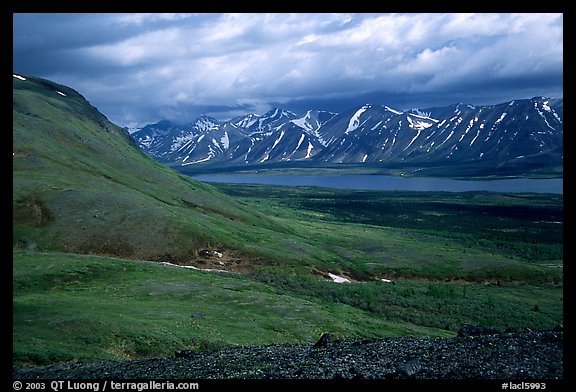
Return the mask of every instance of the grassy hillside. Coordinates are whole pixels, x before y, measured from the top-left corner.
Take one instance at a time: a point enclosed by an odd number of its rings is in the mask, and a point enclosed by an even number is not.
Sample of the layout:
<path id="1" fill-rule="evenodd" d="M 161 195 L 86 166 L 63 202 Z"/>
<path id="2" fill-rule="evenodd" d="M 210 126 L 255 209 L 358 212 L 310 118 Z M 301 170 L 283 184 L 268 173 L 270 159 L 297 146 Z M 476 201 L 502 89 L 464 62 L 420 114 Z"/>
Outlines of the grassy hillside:
<path id="1" fill-rule="evenodd" d="M 287 230 L 255 211 L 247 208 L 218 192 L 212 187 L 193 180 L 157 163 L 138 150 L 126 132 L 109 121 L 74 90 L 46 80 L 25 76 L 26 80 L 14 78 L 13 99 L 13 241 L 16 246 L 40 249 L 82 253 L 93 253 L 141 259 L 184 261 L 196 258 L 199 249 L 237 250 L 252 255 L 274 255 L 274 241 Z"/>
<path id="2" fill-rule="evenodd" d="M 240 274 L 203 272 L 150 262 L 137 262 L 103 257 L 34 252 L 18 250 L 14 252 L 13 281 L 14 364 L 18 366 L 46 364 L 55 362 L 103 359 L 131 359 L 158 356 L 172 356 L 176 349 L 207 350 L 229 345 L 253 345 L 292 342 L 315 342 L 323 332 L 330 331 L 337 336 L 375 336 L 426 335 L 447 336 L 449 332 L 434 328 L 421 327 L 409 322 L 388 321 L 386 317 L 344 304 L 308 297 L 291 295 L 287 291 L 271 287 Z"/>

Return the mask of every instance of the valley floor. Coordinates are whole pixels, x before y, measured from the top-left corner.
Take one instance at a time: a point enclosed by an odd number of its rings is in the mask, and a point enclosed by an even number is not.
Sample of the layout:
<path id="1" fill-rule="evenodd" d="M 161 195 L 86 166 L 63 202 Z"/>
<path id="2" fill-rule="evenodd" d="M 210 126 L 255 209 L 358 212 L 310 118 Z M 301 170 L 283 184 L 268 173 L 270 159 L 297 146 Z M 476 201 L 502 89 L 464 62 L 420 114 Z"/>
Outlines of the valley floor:
<path id="1" fill-rule="evenodd" d="M 454 336 L 464 323 L 503 330 L 544 331 L 563 324 L 562 195 L 462 193 L 458 194 L 416 192 L 355 192 L 300 188 L 217 185 L 222 190 L 286 228 L 286 234 L 259 238 L 241 245 L 247 250 L 265 247 L 276 251 L 279 258 L 243 258 L 239 251 L 216 247 L 199 251 L 197 261 L 191 261 L 186 268 L 159 262 L 13 248 L 13 365 L 17 377 L 98 377 L 103 375 L 133 377 L 147 373 L 149 377 L 242 378 L 393 378 L 398 368 L 414 359 L 418 369 L 413 378 L 521 378 L 520 370 L 529 371 L 523 378 L 562 378 L 562 335 L 557 331 L 460 338 Z M 326 331 L 342 341 L 315 351 L 310 347 Z M 168 358 L 178 349 L 192 350 L 191 358 Z M 226 270 L 237 273 L 202 271 L 197 269 Z M 54 366 L 33 370 L 35 366 Z"/>

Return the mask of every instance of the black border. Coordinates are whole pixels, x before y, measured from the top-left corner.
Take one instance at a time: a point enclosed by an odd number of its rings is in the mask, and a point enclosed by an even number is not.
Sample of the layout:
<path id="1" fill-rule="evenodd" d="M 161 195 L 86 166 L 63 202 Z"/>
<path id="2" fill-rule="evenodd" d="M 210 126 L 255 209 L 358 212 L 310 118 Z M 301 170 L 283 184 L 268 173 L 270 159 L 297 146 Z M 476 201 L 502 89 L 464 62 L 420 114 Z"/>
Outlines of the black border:
<path id="1" fill-rule="evenodd" d="M 59 0 L 43 1 L 11 1 L 2 3 L 1 33 L 3 45 L 12 47 L 12 42 L 8 43 L 8 37 L 12 37 L 12 14 L 32 12 L 163 12 L 176 10 L 180 11 L 209 12 L 397 12 L 518 12 L 518 4 L 509 2 L 461 2 L 454 4 L 450 2 L 400 3 L 366 1 L 362 2 L 328 2 L 312 4 L 290 2 L 285 0 L 272 2 L 218 1 L 187 2 L 171 0 L 144 3 L 132 1 L 113 2 L 63 1 Z M 546 383 L 548 391 L 563 390 L 573 383 L 576 371 L 574 329 L 575 324 L 569 316 L 573 299 L 572 279 L 574 271 L 569 251 L 573 233 L 571 194 L 573 159 L 570 149 L 574 144 L 570 139 L 574 138 L 572 91 L 576 85 L 573 75 L 574 66 L 571 54 L 564 58 L 564 67 L 569 71 L 564 73 L 564 101 L 568 103 L 569 110 L 564 111 L 564 126 L 568 131 L 564 136 L 564 176 L 565 180 L 564 197 L 569 202 L 564 204 L 564 234 L 565 238 L 564 257 L 564 314 L 564 380 L 534 380 Z M 466 388 L 478 388 L 485 391 L 500 391 L 504 382 L 527 382 L 531 380 L 170 380 L 174 382 L 184 381 L 197 382 L 201 390 L 213 390 L 243 388 L 269 390 L 277 386 L 291 388 L 331 388 L 394 389 L 419 388 L 461 391 Z M 520 12 L 559 12 L 564 14 L 564 47 L 573 48 L 575 34 L 572 13 L 567 13 L 569 2 L 522 2 Z M 5 383 L 12 391 L 14 386 L 11 368 L 11 356 L 7 359 Z M 12 86 L 12 77 L 6 69 L 0 79 Z M 4 287 L 7 292 L 4 297 L 9 298 L 12 286 L 11 279 Z M 34 380 L 46 384 L 45 390 L 49 390 L 49 380 Z M 4 151 L 2 156 L 9 160 L 9 151 Z M 103 380 L 84 380 L 88 382 L 104 383 Z M 1 67 L 6 68 L 11 66 L 4 60 Z M 122 383 L 130 380 L 114 380 Z M 147 380 L 131 380 L 140 383 Z M 3 147 L 8 150 L 8 143 Z M 11 250 L 7 257 L 12 257 Z"/>

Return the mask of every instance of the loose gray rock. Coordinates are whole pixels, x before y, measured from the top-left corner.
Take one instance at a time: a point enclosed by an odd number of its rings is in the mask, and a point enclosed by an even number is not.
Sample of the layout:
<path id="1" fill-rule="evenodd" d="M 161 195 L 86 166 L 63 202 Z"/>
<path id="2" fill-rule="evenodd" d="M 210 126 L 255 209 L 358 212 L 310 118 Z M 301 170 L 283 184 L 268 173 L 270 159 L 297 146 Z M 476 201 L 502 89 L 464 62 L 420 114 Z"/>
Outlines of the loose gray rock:
<path id="1" fill-rule="evenodd" d="M 415 359 L 417 360 L 411 360 L 400 366 L 396 369 L 396 374 L 405 377 L 411 377 L 417 373 L 422 369 L 422 366 L 419 360 Z"/>
<path id="2" fill-rule="evenodd" d="M 458 334 L 459 337 L 470 336 L 491 335 L 500 333 L 499 331 L 493 328 L 472 325 L 468 324 L 465 324 L 459 329 Z"/>
<path id="3" fill-rule="evenodd" d="M 260 346 L 236 346 L 213 351 L 176 350 L 173 357 L 125 361 L 105 361 L 76 364 L 59 364 L 43 367 L 13 369 L 13 379 L 185 379 L 277 379 L 364 379 L 368 380 L 415 379 L 447 380 L 454 379 L 534 380 L 540 381 L 564 379 L 564 351 L 563 332 L 555 330 L 510 333 L 486 334 L 448 338 L 420 337 L 401 337 L 368 339 L 344 339 L 333 341 L 329 334 L 324 334 L 316 344 L 283 344 Z M 317 344 L 322 349 L 314 348 Z"/>
<path id="4" fill-rule="evenodd" d="M 178 358 L 189 358 L 194 356 L 195 355 L 194 351 L 190 350 L 176 350 L 175 353 L 175 357 Z"/>

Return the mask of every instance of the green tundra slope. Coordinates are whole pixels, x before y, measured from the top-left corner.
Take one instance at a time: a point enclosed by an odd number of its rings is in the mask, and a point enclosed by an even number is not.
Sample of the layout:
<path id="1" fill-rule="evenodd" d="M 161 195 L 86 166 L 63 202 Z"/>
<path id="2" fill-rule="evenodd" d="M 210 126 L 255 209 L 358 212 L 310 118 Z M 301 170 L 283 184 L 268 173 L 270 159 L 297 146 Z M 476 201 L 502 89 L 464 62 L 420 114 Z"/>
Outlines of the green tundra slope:
<path id="1" fill-rule="evenodd" d="M 159 164 L 140 151 L 125 131 L 109 121 L 73 89 L 45 80 L 23 75 L 25 81 L 15 77 L 13 84 L 13 244 L 19 247 L 118 256 L 127 258 L 183 262 L 197 258 L 199 250 L 217 250 L 235 256 L 237 251 L 250 255 L 266 256 L 275 240 L 281 241 L 287 230 L 255 211 L 247 208 L 208 185 L 193 180 Z"/>

